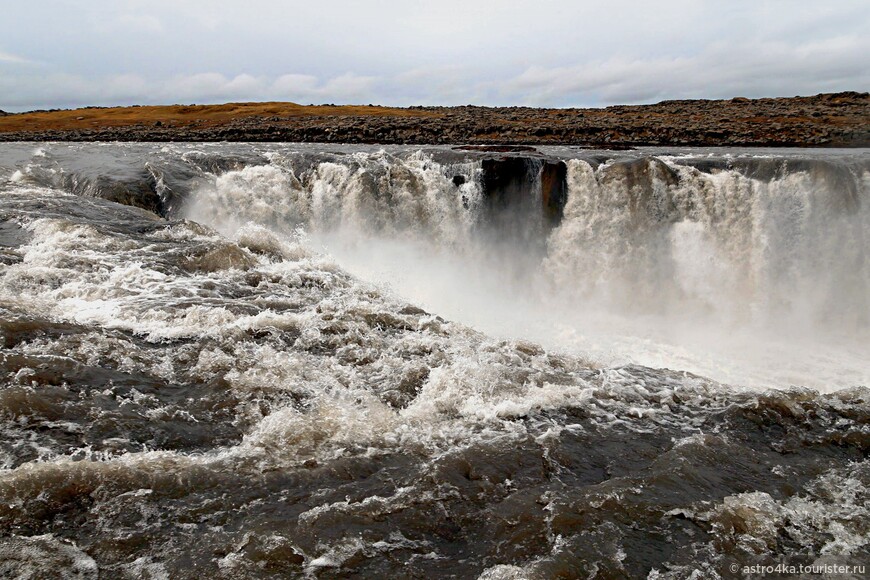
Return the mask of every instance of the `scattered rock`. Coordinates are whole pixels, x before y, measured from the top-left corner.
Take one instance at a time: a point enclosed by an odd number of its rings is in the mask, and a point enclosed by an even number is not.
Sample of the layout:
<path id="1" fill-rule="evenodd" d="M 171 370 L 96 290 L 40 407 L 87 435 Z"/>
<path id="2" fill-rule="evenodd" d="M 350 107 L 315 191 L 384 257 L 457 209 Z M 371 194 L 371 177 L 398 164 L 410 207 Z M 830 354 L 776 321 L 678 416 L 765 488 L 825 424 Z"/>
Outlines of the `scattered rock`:
<path id="1" fill-rule="evenodd" d="M 741 97 L 725 100 L 673 100 L 651 105 L 615 106 L 602 109 L 540 109 L 525 107 L 413 107 L 402 109 L 316 106 L 301 112 L 299 106 L 287 104 L 288 110 L 255 115 L 229 117 L 217 122 L 209 114 L 210 106 L 199 106 L 181 111 L 166 111 L 177 120 L 170 125 L 152 118 L 136 121 L 136 108 L 129 108 L 128 125 L 107 125 L 96 108 L 87 113 L 96 125 L 85 130 L 75 123 L 70 111 L 56 111 L 30 118 L 27 113 L 6 116 L 0 123 L 0 141 L 45 140 L 86 141 L 238 141 L 400 144 L 466 144 L 457 149 L 498 153 L 534 153 L 534 145 L 566 145 L 617 150 L 646 145 L 663 146 L 805 146 L 870 147 L 870 93 L 847 92 L 807 97 L 751 99 Z"/>

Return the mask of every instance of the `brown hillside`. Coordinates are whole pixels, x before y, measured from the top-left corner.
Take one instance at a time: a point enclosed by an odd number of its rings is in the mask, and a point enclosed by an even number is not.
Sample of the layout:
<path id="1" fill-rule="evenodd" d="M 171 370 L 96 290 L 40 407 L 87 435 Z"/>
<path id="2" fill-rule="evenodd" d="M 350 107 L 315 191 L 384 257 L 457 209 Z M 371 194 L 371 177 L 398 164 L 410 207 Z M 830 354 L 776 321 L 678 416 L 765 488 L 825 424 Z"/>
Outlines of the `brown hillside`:
<path id="1" fill-rule="evenodd" d="M 847 92 L 806 97 L 750 99 L 664 101 L 653 105 L 619 106 L 594 109 L 542 109 L 522 107 L 453 107 L 305 106 L 292 103 L 233 103 L 221 105 L 145 106 L 46 111 L 0 116 L 0 141 L 32 140 L 115 141 L 252 141 L 503 145 L 518 144 L 539 145 L 548 144 L 614 147 L 649 145 L 745 146 L 817 146 L 870 147 L 870 93 Z"/>

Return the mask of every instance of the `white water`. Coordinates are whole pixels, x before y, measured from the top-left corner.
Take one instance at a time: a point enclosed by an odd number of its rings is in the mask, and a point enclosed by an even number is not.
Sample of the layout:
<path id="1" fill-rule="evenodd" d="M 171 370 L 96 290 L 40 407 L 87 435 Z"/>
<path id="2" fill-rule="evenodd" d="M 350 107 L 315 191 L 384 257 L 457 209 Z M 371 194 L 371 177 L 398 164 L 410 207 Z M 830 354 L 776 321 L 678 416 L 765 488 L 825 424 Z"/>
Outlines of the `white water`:
<path id="1" fill-rule="evenodd" d="M 628 428 L 627 444 L 666 431 L 658 466 L 587 487 L 567 486 L 560 478 L 587 465 L 564 459 L 546 494 L 534 479 L 531 517 L 571 520 L 580 505 L 601 509 L 605 497 L 661 496 L 656 469 L 707 468 L 706 453 L 729 454 L 728 435 L 710 433 L 710 420 L 741 404 L 750 408 L 773 396 L 771 430 L 776 432 L 776 409 L 787 408 L 786 421 L 807 419 L 806 434 L 764 456 L 789 459 L 783 448 L 819 454 L 818 494 L 782 498 L 769 488 L 679 504 L 679 513 L 710 524 L 718 539 L 691 545 L 701 563 L 731 554 L 719 541 L 735 535 L 750 543 L 787 531 L 804 546 L 834 555 L 858 553 L 866 547 L 865 464 L 827 468 L 830 457 L 851 462 L 847 437 L 861 437 L 864 392 L 815 399 L 805 409 L 806 392 L 739 398 L 719 385 L 681 375 L 634 368 L 591 371 L 578 360 L 538 349 L 525 339 L 606 363 L 632 360 L 720 377 L 737 376 L 739 385 L 819 384 L 824 390 L 866 381 L 866 357 L 861 356 L 866 275 L 865 209 L 825 201 L 825 181 L 798 171 L 768 184 L 725 171 L 709 177 L 679 166 L 687 174 L 679 185 L 669 184 L 659 165 L 635 186 L 630 175 L 572 160 L 566 218 L 541 248 L 522 245 L 530 231 L 488 232 L 484 201 L 473 179 L 457 191 L 448 178 L 460 170 L 473 178 L 475 165 L 445 167 L 421 155 L 403 159 L 368 153 L 352 164 L 324 162 L 308 175 L 294 175 L 275 157 L 272 165 L 252 166 L 216 177 L 190 200 L 188 216 L 224 229 L 234 242 L 194 223 L 167 223 L 141 210 L 14 184 L 3 192 L 1 210 L 28 234 L 0 275 L 0 305 L 6 317 L 81 324 L 74 332 L 38 334 L 11 349 L 29 365 L 9 374 L 4 404 L 33 423 L 9 420 L 2 424 L 11 453 L 0 457 L 0 488 L 6 513 L 24 513 L 83 481 L 99 537 L 118 533 L 121 517 L 147 511 L 142 527 L 163 519 L 167 547 L 123 564 L 135 573 L 167 574 L 160 560 L 204 541 L 206 563 L 229 529 L 182 527 L 204 508 L 198 496 L 182 508 L 174 499 L 229 475 L 253 487 L 275 473 L 337 462 L 335 472 L 344 473 L 343 458 L 417 457 L 421 466 L 396 485 L 350 496 L 346 487 L 316 483 L 307 510 L 278 524 L 300 537 L 357 513 L 371 522 L 443 501 L 431 486 L 440 469 L 461 473 L 466 448 L 511 449 L 534 441 L 530 464 L 541 464 L 566 433 L 589 430 L 592 446 Z M 185 425 L 238 421 L 245 428 L 229 443 L 206 442 L 194 450 L 139 447 L 125 424 L 76 448 L 68 436 L 116 415 L 106 398 L 132 411 L 133 427 L 162 429 L 170 417 Z M 127 391 L 104 378 L 64 400 L 72 407 L 61 423 L 20 408 L 80 385 L 41 385 L 39 373 L 55 364 L 61 376 L 70 363 L 140 375 Z M 348 534 L 300 547 L 307 572 L 336 568 L 359 554 L 385 561 L 412 541 L 391 533 L 375 541 Z M 591 537 L 579 530 L 551 536 L 535 555 L 491 568 L 483 577 L 545 576 L 535 567 L 574 553 Z M 93 572 L 89 553 L 45 535 L 14 542 L 6 555 Z M 258 536 L 279 510 L 253 514 L 259 500 L 231 510 Z M 245 576 L 247 534 L 217 564 L 226 573 Z M 198 411 L 193 401 L 203 392 L 232 404 L 229 418 Z M 436 316 L 445 316 L 518 341 L 502 343 Z M 142 376 L 164 379 L 167 386 L 141 393 Z M 39 448 L 36 456 L 19 465 L 18 446 Z M 737 440 L 750 435 L 738 414 L 732 417 Z M 745 468 L 725 474 L 743 491 Z M 841 404 L 847 409 L 832 426 L 826 414 Z M 171 383 L 184 385 L 185 399 L 172 400 Z M 390 292 L 380 292 L 341 268 L 374 281 Z M 431 316 L 407 308 L 406 299 L 430 308 Z M 612 557 L 620 563 L 627 555 L 618 539 Z M 578 409 L 554 420 L 548 410 Z M 212 391 L 199 388 L 217 377 L 223 381 Z M 416 548 L 439 558 L 437 549 L 421 543 Z M 751 525 L 729 531 L 735 516 Z M 513 480 L 491 481 L 513 493 Z M 149 499 L 170 493 L 172 505 Z M 575 505 L 574 493 L 593 498 Z M 783 469 L 804 469 L 808 461 Z"/>
<path id="2" fill-rule="evenodd" d="M 196 193 L 187 205 L 187 216 L 231 235 L 242 223 L 253 222 L 284 232 L 302 226 L 313 249 L 331 253 L 343 268 L 433 312 L 499 337 L 531 339 L 550 349 L 572 353 L 606 366 L 628 363 L 685 370 L 738 386 L 759 387 L 807 386 L 823 391 L 870 383 L 870 358 L 867 354 L 870 276 L 867 260 L 870 213 L 867 209 L 868 173 L 855 177 L 852 191 L 843 191 L 843 181 L 807 171 L 796 171 L 770 181 L 750 179 L 733 170 L 707 174 L 690 167 L 670 165 L 681 176 L 678 185 L 668 181 L 662 161 L 649 162 L 640 178 L 615 164 L 595 169 L 583 160 L 570 160 L 568 200 L 562 224 L 549 235 L 544 256 L 500 238 L 482 235 L 486 220 L 473 165 L 462 168 L 472 179 L 457 191 L 448 178 L 457 169 L 445 168 L 421 154 L 402 160 L 382 154 L 356 154 L 359 168 L 325 162 L 303 177 L 273 164 L 229 172 Z"/>

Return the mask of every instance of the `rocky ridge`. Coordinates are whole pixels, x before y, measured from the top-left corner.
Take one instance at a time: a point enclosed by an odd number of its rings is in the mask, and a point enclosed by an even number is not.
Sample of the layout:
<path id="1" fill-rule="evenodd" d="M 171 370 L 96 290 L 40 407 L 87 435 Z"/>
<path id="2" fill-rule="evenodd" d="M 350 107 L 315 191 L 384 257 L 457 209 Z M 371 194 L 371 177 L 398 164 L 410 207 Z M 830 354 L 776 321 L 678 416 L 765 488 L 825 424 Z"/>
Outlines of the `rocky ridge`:
<path id="1" fill-rule="evenodd" d="M 0 141 L 243 141 L 411 144 L 452 144 L 505 145 L 519 143 L 534 145 L 573 145 L 615 148 L 649 145 L 699 146 L 803 146 L 856 147 L 870 146 L 870 93 L 847 92 L 809 97 L 713 100 L 673 100 L 651 105 L 615 106 L 597 109 L 544 109 L 524 107 L 415 107 L 396 109 L 374 106 L 301 106 L 290 103 L 271 103 L 267 110 L 254 103 L 206 106 L 133 107 L 109 109 L 91 108 L 75 110 L 10 114 L 0 118 Z M 219 118 L 209 115 L 219 108 L 227 113 Z"/>

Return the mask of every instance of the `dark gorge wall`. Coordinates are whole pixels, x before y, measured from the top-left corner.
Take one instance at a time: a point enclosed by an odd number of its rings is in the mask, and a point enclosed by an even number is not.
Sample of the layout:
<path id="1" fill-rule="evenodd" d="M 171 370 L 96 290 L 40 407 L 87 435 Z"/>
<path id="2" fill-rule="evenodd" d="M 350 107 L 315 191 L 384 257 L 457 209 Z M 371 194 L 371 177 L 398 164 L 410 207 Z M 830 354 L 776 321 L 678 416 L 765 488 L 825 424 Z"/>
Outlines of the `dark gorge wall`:
<path id="1" fill-rule="evenodd" d="M 567 200 L 567 167 L 564 161 L 558 160 L 514 156 L 508 157 L 485 159 L 481 162 L 482 174 L 481 182 L 483 191 L 495 212 L 503 211 L 509 208 L 526 206 L 530 209 L 535 206 L 539 206 L 545 220 L 552 226 L 558 225 L 561 220 L 564 207 Z"/>

